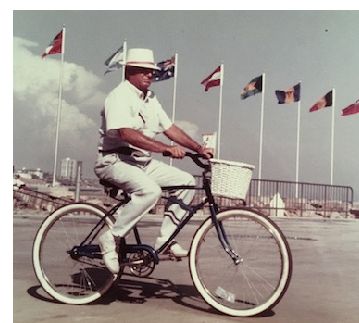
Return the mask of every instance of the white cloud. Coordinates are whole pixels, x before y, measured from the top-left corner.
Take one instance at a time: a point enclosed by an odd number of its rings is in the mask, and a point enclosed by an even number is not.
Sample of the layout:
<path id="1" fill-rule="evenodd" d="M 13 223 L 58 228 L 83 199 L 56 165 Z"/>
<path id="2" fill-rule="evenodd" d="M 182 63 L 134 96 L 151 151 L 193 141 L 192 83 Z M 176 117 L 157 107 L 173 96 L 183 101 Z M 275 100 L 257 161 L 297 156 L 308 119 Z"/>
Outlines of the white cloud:
<path id="1" fill-rule="evenodd" d="M 59 81 L 59 76 L 61 61 L 59 55 L 51 55 L 41 58 L 41 50 L 37 44 L 28 40 L 15 37 L 13 43 L 13 60 L 14 128 L 14 161 L 22 164 L 28 162 L 34 166 L 50 169 L 53 151 L 57 118 Z M 101 105 L 106 94 L 99 90 L 102 80 L 93 73 L 82 66 L 72 63 L 64 62 L 62 106 L 59 143 L 60 159 L 70 154 L 72 158 L 89 158 L 96 148 L 98 120 L 93 120 L 90 116 L 92 112 Z M 28 155 L 33 148 L 32 156 Z"/>
<path id="2" fill-rule="evenodd" d="M 37 46 L 36 43 L 20 38 L 14 38 L 14 99 L 21 104 L 15 105 L 15 109 L 20 109 L 26 105 L 26 110 L 27 114 L 35 114 L 38 119 L 52 117 L 47 120 L 52 128 L 56 123 L 56 117 L 58 102 L 59 76 L 61 60 L 48 56 L 42 60 L 40 54 L 34 54 L 29 50 Z M 72 63 L 64 63 L 62 102 L 62 113 L 61 126 L 64 131 L 71 132 L 67 134 L 72 136 L 72 132 L 94 126 L 94 121 L 86 115 L 86 111 L 81 111 L 82 102 L 86 102 L 87 106 L 93 100 L 95 105 L 99 102 L 99 98 L 105 95 L 97 90 L 101 80 L 97 76 L 83 67 Z"/>

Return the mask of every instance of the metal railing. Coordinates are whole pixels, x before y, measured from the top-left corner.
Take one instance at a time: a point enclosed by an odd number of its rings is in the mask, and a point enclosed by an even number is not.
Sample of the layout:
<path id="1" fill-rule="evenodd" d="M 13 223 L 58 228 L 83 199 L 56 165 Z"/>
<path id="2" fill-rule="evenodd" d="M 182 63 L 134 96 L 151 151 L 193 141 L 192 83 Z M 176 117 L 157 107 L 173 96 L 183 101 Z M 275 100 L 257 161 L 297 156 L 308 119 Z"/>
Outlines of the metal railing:
<path id="1" fill-rule="evenodd" d="M 348 216 L 352 208 L 354 195 L 352 187 L 311 183 L 274 180 L 264 180 L 252 179 L 245 201 L 246 205 L 260 209 L 267 215 L 278 215 L 278 211 L 284 211 L 288 214 L 300 216 L 309 215 L 317 215 L 328 216 L 334 212 Z M 74 200 L 65 198 L 55 197 L 48 194 L 32 190 L 25 187 L 18 190 L 14 190 L 14 197 L 22 204 L 30 206 L 34 208 L 52 210 L 64 204 L 74 202 Z M 231 207 L 244 204 L 242 200 L 220 197 L 216 197 L 217 202 L 221 208 Z M 193 203 L 199 203 L 204 197 L 204 191 L 197 190 L 194 198 Z M 160 199 L 156 205 L 156 209 L 161 210 L 166 202 L 166 199 Z M 261 196 L 257 195 L 259 182 L 261 186 Z M 200 185 L 201 176 L 195 176 L 198 184 Z M 280 198 L 282 203 L 278 203 Z M 107 201 L 103 200 L 104 204 Z"/>
<path id="2" fill-rule="evenodd" d="M 274 180 L 266 180 L 252 179 L 246 200 L 247 204 L 256 207 L 270 209 L 282 209 L 276 206 L 278 203 L 272 198 L 278 193 L 285 206 L 283 207 L 286 211 L 295 213 L 303 217 L 304 212 L 314 212 L 324 216 L 328 216 L 328 213 L 336 212 L 348 215 L 353 203 L 354 194 L 353 187 L 302 182 L 297 182 Z M 261 186 L 261 195 L 257 196 L 259 182 Z"/>
<path id="3" fill-rule="evenodd" d="M 245 201 L 247 205 L 260 209 L 265 213 L 269 215 L 277 215 L 279 210 L 283 210 L 288 214 L 300 216 L 317 214 L 315 215 L 329 216 L 331 213 L 336 212 L 348 216 L 353 203 L 354 194 L 352 187 L 312 183 L 285 181 L 280 180 L 252 179 L 250 185 Z M 222 208 L 231 207 L 242 204 L 242 200 L 231 199 L 220 197 L 216 197 L 217 202 Z M 197 191 L 194 201 L 200 201 L 204 196 L 204 192 Z M 200 184 L 201 176 L 195 176 L 196 180 Z M 258 185 L 261 185 L 261 193 L 258 197 Z M 282 203 L 279 204 L 279 198 Z"/>
<path id="4" fill-rule="evenodd" d="M 67 204 L 74 202 L 74 200 L 69 198 L 56 197 L 42 192 L 36 191 L 26 187 L 21 188 L 13 191 L 14 198 L 16 201 L 16 207 L 28 207 L 37 209 L 42 210 L 52 211 L 58 207 Z"/>

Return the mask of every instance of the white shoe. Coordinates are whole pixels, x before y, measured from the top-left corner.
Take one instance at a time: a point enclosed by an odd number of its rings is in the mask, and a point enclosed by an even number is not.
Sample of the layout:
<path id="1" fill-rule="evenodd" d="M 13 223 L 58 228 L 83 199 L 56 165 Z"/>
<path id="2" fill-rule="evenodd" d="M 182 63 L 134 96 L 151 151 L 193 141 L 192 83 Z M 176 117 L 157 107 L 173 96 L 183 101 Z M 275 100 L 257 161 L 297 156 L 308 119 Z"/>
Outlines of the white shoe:
<path id="1" fill-rule="evenodd" d="M 119 272 L 119 267 L 118 254 L 116 250 L 116 243 L 115 239 L 110 230 L 107 230 L 107 231 L 100 235 L 99 238 L 99 245 L 101 249 L 103 256 L 104 263 L 111 273 L 116 274 Z"/>
<path id="2" fill-rule="evenodd" d="M 188 250 L 184 249 L 178 242 L 174 241 L 170 246 L 169 249 L 172 254 L 176 257 L 184 257 L 188 256 Z"/>

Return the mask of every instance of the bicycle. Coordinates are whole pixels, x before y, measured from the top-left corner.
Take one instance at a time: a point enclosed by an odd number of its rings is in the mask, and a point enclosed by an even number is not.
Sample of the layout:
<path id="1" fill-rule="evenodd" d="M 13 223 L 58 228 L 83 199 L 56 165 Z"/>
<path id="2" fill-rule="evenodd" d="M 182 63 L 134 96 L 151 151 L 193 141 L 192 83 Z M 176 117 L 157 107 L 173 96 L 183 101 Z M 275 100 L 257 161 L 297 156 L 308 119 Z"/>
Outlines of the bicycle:
<path id="1" fill-rule="evenodd" d="M 172 198 L 171 203 L 178 203 L 189 212 L 166 243 L 157 250 L 148 245 L 142 243 L 137 226 L 133 228 L 136 244 L 127 244 L 123 237 L 119 243 L 119 254 L 120 272 L 116 275 L 111 274 L 104 265 L 97 239 L 101 232 L 111 227 L 115 221 L 114 214 L 120 206 L 129 201 L 130 197 L 126 193 L 122 199 L 116 197 L 118 189 L 113 186 L 107 186 L 107 193 L 119 201 L 108 211 L 96 205 L 81 203 L 68 204 L 57 209 L 44 220 L 35 237 L 33 248 L 33 264 L 36 276 L 44 290 L 57 301 L 69 304 L 88 304 L 100 298 L 111 286 L 115 280 L 120 278 L 126 266 L 134 276 L 146 277 L 151 274 L 160 260 L 159 254 L 167 248 L 172 241 L 198 210 L 208 206 L 210 214 L 202 223 L 194 234 L 189 253 L 189 268 L 194 285 L 206 302 L 220 312 L 233 316 L 253 316 L 270 309 L 280 302 L 290 283 L 292 272 L 292 257 L 289 245 L 284 235 L 276 224 L 257 210 L 245 205 L 221 211 L 211 190 L 218 190 L 214 186 L 213 171 L 216 161 L 205 162 L 198 154 L 186 153 L 202 169 L 202 186 L 179 186 L 163 187 L 163 191 L 178 189 L 200 189 L 205 191 L 205 199 L 196 205 L 186 205 Z M 241 194 L 244 199 L 246 193 L 246 189 Z"/>

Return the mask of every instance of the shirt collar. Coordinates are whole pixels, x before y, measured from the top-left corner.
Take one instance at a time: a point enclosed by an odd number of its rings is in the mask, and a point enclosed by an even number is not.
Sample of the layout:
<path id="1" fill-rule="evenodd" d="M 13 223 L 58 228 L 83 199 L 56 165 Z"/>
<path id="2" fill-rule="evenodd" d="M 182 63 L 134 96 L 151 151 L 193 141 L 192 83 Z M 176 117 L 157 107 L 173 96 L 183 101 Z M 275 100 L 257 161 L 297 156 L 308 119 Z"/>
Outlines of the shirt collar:
<path id="1" fill-rule="evenodd" d="M 137 88 L 127 80 L 125 80 L 125 82 L 129 88 L 131 90 L 136 93 L 136 94 L 139 98 L 140 99 L 146 102 L 151 95 L 152 95 L 152 91 L 150 90 L 147 91 L 146 96 L 147 97 L 144 97 L 144 93 L 140 90 Z"/>

